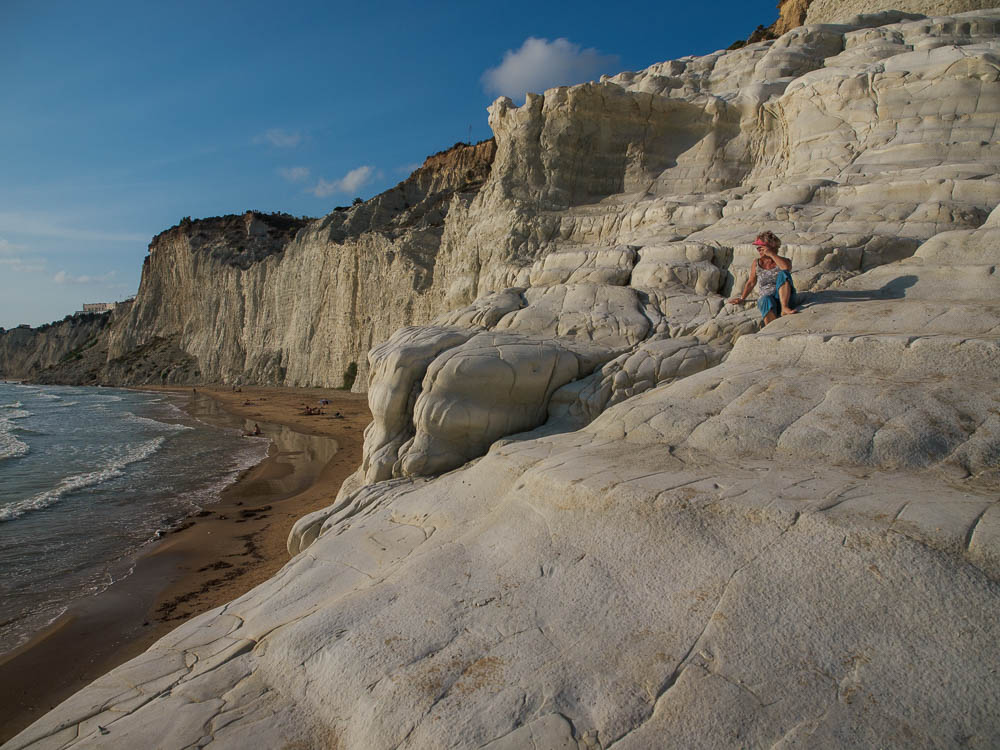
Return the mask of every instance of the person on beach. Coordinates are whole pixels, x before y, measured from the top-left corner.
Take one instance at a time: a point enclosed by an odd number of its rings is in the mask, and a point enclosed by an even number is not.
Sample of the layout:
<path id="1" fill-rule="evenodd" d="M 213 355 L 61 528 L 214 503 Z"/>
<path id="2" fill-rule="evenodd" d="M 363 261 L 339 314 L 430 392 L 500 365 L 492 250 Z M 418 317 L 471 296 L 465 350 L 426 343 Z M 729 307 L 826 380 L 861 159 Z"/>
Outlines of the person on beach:
<path id="1" fill-rule="evenodd" d="M 796 314 L 796 294 L 791 276 L 792 263 L 789 258 L 779 256 L 777 252 L 781 244 L 780 239 L 769 230 L 759 233 L 753 244 L 758 249 L 758 257 L 752 264 L 749 277 L 740 296 L 727 300 L 731 304 L 742 304 L 756 283 L 759 297 L 757 303 L 765 326 L 781 315 Z"/>

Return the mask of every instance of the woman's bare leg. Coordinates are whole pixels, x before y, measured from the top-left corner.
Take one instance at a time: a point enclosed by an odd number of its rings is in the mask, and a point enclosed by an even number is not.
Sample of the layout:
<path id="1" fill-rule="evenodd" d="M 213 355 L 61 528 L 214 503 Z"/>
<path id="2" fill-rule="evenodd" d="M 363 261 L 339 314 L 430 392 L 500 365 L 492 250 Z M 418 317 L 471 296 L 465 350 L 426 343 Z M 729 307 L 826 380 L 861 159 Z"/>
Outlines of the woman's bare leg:
<path id="1" fill-rule="evenodd" d="M 777 317 L 776 313 L 772 310 L 767 313 L 767 314 L 763 319 L 763 325 L 767 326 L 766 325 L 774 321 Z"/>
<path id="2" fill-rule="evenodd" d="M 796 309 L 790 306 L 791 284 L 787 281 L 778 288 L 778 294 L 781 306 L 782 315 L 798 313 Z"/>

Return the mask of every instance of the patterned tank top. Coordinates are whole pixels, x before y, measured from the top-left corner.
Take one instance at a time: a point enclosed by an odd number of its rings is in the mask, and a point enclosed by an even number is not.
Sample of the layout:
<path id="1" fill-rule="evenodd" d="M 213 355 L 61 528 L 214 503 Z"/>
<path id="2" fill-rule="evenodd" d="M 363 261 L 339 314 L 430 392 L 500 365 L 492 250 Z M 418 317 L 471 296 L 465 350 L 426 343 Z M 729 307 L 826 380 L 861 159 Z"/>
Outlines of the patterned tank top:
<path id="1" fill-rule="evenodd" d="M 761 297 L 773 295 L 776 290 L 776 279 L 778 274 L 781 269 L 776 266 L 770 269 L 765 269 L 761 267 L 758 260 L 757 277 L 758 292 Z"/>

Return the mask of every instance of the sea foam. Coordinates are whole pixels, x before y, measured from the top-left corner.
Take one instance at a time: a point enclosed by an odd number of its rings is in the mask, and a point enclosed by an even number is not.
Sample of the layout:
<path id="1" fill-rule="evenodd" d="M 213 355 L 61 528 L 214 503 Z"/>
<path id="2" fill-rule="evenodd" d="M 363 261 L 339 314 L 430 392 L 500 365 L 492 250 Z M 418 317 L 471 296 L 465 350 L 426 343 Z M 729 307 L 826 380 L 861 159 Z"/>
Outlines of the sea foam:
<path id="1" fill-rule="evenodd" d="M 93 486 L 122 475 L 128 465 L 144 460 L 157 452 L 164 441 L 165 437 L 158 437 L 134 446 L 102 468 L 95 471 L 74 475 L 62 479 L 55 488 L 37 494 L 31 497 L 0 508 L 0 522 L 12 520 L 28 512 L 42 509 L 52 505 L 71 492 L 87 487 Z"/>
<path id="2" fill-rule="evenodd" d="M 0 412 L 0 460 L 25 456 L 29 451 L 29 446 L 12 433 L 15 428 L 14 420 L 32 416 L 31 412 L 19 408 L 20 401 L 13 404 L 8 404 L 3 406 Z"/>
<path id="3" fill-rule="evenodd" d="M 20 457 L 26 455 L 29 451 L 29 446 L 9 432 L 2 431 L 2 427 L 0 427 L 0 460 Z"/>
<path id="4" fill-rule="evenodd" d="M 130 412 L 124 412 L 122 415 L 125 420 L 137 424 L 146 425 L 166 430 L 175 431 L 191 430 L 195 428 L 193 427 L 177 423 L 165 422 L 150 418 L 138 416 Z"/>

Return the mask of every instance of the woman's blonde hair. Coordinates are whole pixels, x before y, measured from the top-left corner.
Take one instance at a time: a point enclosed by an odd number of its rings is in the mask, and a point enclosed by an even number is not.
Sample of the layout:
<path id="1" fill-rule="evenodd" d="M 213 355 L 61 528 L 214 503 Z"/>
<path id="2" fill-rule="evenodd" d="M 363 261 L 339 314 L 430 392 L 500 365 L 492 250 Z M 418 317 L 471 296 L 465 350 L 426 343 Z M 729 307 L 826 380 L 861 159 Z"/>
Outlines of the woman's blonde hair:
<path id="1" fill-rule="evenodd" d="M 766 243 L 768 247 L 775 251 L 777 251 L 781 246 L 781 241 L 772 231 L 764 231 L 757 235 L 757 240 L 759 240 Z"/>

